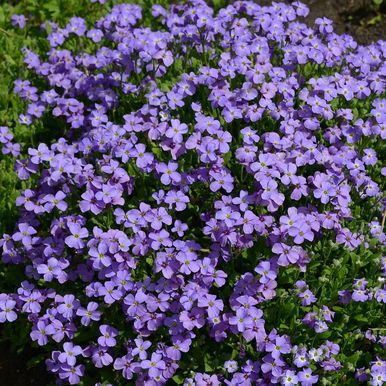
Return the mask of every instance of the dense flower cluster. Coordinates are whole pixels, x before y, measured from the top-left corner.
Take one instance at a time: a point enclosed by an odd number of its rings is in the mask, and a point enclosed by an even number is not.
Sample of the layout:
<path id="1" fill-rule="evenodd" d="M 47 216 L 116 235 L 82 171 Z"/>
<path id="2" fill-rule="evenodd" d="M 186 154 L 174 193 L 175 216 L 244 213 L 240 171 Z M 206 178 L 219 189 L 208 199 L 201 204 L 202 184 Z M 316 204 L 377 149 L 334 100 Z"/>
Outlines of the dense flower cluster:
<path id="1" fill-rule="evenodd" d="M 263 7 L 249 1 L 237 1 L 216 13 L 202 0 L 193 0 L 169 8 L 153 5 L 154 28 L 144 25 L 139 5 L 117 5 L 91 28 L 79 17 L 72 18 L 64 29 L 52 22 L 48 35 L 49 48 L 46 57 L 25 49 L 25 65 L 43 82 L 37 86 L 32 80 L 16 79 L 14 90 L 27 105 L 19 121 L 26 126 L 51 116 L 67 130 L 55 143 L 41 143 L 24 157 L 7 128 L 0 128 L 3 153 L 14 155 L 19 179 L 32 182 L 17 200 L 21 215 L 13 233 L 2 235 L 3 263 L 25 265 L 25 279 L 14 293 L 0 294 L 0 322 L 29 319 L 32 340 L 40 346 L 54 347 L 46 366 L 62 380 L 75 385 L 90 374 L 94 382 L 131 380 L 139 385 L 163 385 L 171 379 L 184 385 L 313 385 L 333 374 L 342 377 L 355 370 L 357 381 L 386 382 L 386 362 L 378 350 L 363 367 L 349 369 L 340 359 L 342 349 L 334 340 L 339 334 L 328 334 L 340 311 L 354 302 L 386 302 L 386 258 L 371 261 L 371 272 L 382 279 L 378 282 L 358 277 L 350 287 L 334 289 L 338 301 L 321 304 L 309 280 L 316 273 L 309 268 L 317 258 L 317 248 L 328 240 L 341 255 L 354 256 L 359 249 L 370 259 L 374 250 L 381 253 L 385 245 L 382 159 L 386 134 L 386 42 L 380 41 L 368 47 L 358 46 L 350 36 L 334 34 L 330 19 L 317 19 L 315 30 L 296 20 L 309 12 L 301 2 Z M 292 294 L 301 311 L 288 326 L 280 323 L 277 300 Z M 386 346 L 386 337 L 367 328 L 365 339 L 382 348 Z M 190 367 L 192 353 L 205 346 L 219 348 L 203 353 L 205 361 Z M 370 225 L 355 210 L 362 207 L 373 209 Z M 65 43 L 78 39 L 84 49 L 73 53 Z M 93 369 L 110 369 L 111 378 L 101 379 Z M 16 14 L 12 23 L 24 28 L 25 18 Z M 285 272 L 296 273 L 298 279 L 289 282 Z M 304 337 L 291 335 L 295 330 L 304 331 Z"/>

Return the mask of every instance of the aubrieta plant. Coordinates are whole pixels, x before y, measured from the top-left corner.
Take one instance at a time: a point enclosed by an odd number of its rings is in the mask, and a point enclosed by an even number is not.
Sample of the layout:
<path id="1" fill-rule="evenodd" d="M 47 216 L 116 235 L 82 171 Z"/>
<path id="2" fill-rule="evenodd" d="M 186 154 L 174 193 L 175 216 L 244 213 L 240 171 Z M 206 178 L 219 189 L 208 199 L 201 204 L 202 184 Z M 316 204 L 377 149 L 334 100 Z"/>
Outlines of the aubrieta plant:
<path id="1" fill-rule="evenodd" d="M 386 384 L 385 282 L 386 272 L 385 198 L 386 152 L 386 41 L 360 47 L 349 35 L 336 35 L 329 19 L 319 18 L 312 29 L 298 19 L 308 16 L 308 8 L 299 2 L 261 6 L 251 1 L 236 1 L 213 9 L 202 0 L 193 0 L 142 8 L 137 4 L 102 5 L 94 0 L 93 8 L 105 14 L 92 25 L 89 18 L 73 17 L 64 25 L 46 21 L 41 27 L 47 35 L 46 50 L 23 50 L 29 77 L 14 80 L 14 90 L 26 104 L 18 121 L 30 129 L 50 123 L 50 135 L 33 146 L 18 145 L 12 127 L 0 127 L 2 153 L 14 159 L 17 176 L 27 187 L 15 201 L 20 210 L 13 232 L 2 236 L 2 265 L 21 267 L 20 284 L 0 295 L 0 322 L 28 327 L 30 340 L 45 354 L 47 370 L 56 375 L 59 384 L 106 385 L 304 385 Z M 15 33 L 31 24 L 33 15 L 13 15 Z"/>

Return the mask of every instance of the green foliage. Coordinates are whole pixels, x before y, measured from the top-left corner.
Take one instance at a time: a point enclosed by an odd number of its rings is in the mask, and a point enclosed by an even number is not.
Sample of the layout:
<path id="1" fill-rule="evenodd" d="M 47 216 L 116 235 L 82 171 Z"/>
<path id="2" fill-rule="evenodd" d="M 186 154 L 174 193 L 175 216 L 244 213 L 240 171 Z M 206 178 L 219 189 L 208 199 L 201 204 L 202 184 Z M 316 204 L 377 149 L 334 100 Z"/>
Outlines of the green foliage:
<path id="1" fill-rule="evenodd" d="M 373 4 L 376 8 L 380 8 L 384 2 L 384 0 L 372 0 Z"/>

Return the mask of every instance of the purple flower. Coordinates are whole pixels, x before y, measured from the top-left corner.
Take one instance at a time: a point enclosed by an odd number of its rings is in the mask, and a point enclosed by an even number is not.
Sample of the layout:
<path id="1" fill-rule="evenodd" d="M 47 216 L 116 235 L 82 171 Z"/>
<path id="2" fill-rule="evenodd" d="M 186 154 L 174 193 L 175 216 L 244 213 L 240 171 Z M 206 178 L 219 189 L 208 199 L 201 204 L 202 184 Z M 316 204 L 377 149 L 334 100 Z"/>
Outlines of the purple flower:
<path id="1" fill-rule="evenodd" d="M 12 237 L 14 241 L 22 241 L 23 245 L 27 247 L 32 243 L 32 238 L 31 236 L 37 233 L 35 229 L 33 227 L 26 223 L 21 223 L 18 225 L 19 231 L 15 233 L 14 233 Z"/>
<path id="2" fill-rule="evenodd" d="M 165 363 L 162 359 L 162 355 L 157 353 L 153 353 L 150 360 L 143 360 L 141 363 L 141 367 L 144 369 L 148 369 L 148 373 L 151 378 L 154 378 L 161 374 L 164 369 L 166 368 L 166 364 Z"/>
<path id="3" fill-rule="evenodd" d="M 151 246 L 154 250 L 158 250 L 162 246 L 168 247 L 172 246 L 172 242 L 169 237 L 171 235 L 166 230 L 162 229 L 158 232 L 151 232 L 148 237 L 152 240 L 151 245 Z"/>
<path id="4" fill-rule="evenodd" d="M 301 302 L 302 306 L 308 306 L 313 303 L 316 302 L 317 299 L 312 292 L 308 289 L 303 292 L 300 292 L 298 296 L 303 300 Z"/>
<path id="5" fill-rule="evenodd" d="M 16 320 L 17 319 L 17 315 L 15 311 L 14 311 L 16 304 L 15 300 L 9 299 L 1 299 L 0 302 L 0 323 L 4 323 L 5 321 L 12 322 Z"/>
<path id="6" fill-rule="evenodd" d="M 64 318 L 71 319 L 78 305 L 78 301 L 76 300 L 74 295 L 64 295 L 60 305 L 57 308 L 58 312 L 63 315 Z"/>
<path id="7" fill-rule="evenodd" d="M 115 288 L 115 284 L 113 282 L 109 281 L 105 282 L 104 286 L 101 286 L 98 291 L 99 296 L 104 296 L 104 302 L 107 304 L 111 304 L 118 300 L 122 297 L 122 292 Z"/>
<path id="8" fill-rule="evenodd" d="M 84 365 L 72 366 L 67 364 L 62 364 L 58 373 L 60 379 L 66 380 L 72 385 L 77 384 L 80 382 L 80 378 L 84 375 Z"/>
<path id="9" fill-rule="evenodd" d="M 280 382 L 284 385 L 288 386 L 297 385 L 298 383 L 298 377 L 294 371 L 290 370 L 286 370 L 282 376 L 282 381 Z"/>
<path id="10" fill-rule="evenodd" d="M 113 357 L 109 354 L 107 350 L 109 348 L 105 347 L 96 347 L 98 348 L 94 348 L 91 356 L 95 367 L 97 368 L 101 368 L 105 366 L 109 366 L 113 361 Z"/>
<path id="11" fill-rule="evenodd" d="M 96 194 L 92 190 L 88 190 L 80 196 L 83 200 L 79 201 L 79 206 L 81 210 L 83 213 L 89 211 L 96 215 L 100 213 L 102 213 L 101 212 L 103 208 L 103 204 L 96 199 Z"/>
<path id="12" fill-rule="evenodd" d="M 169 347 L 166 349 L 166 353 L 167 357 L 171 359 L 176 361 L 180 360 L 182 356 L 182 352 L 186 354 L 189 350 L 190 346 L 192 342 L 191 339 L 185 339 L 183 340 L 178 337 L 174 338 L 173 339 L 173 346 Z"/>
<path id="13" fill-rule="evenodd" d="M 145 145 L 141 144 L 137 144 L 134 149 L 130 151 L 130 155 L 136 158 L 136 165 L 140 168 L 145 168 L 150 165 L 153 161 L 154 157 L 151 153 L 147 152 L 146 153 L 146 149 Z"/>
<path id="14" fill-rule="evenodd" d="M 149 341 L 143 341 L 143 339 L 139 338 L 138 338 L 134 340 L 136 347 L 132 350 L 132 354 L 133 356 L 138 355 L 138 356 L 141 360 L 145 360 L 147 357 L 147 349 L 151 346 L 151 342 Z"/>
<path id="15" fill-rule="evenodd" d="M 89 302 L 86 309 L 79 307 L 76 312 L 77 316 L 81 316 L 81 322 L 84 326 L 88 326 L 89 325 L 91 321 L 99 321 L 101 316 L 101 312 L 97 311 L 99 305 L 95 302 Z"/>
<path id="16" fill-rule="evenodd" d="M 58 358 L 60 362 L 65 363 L 66 363 L 71 366 L 74 366 L 76 362 L 76 356 L 80 355 L 84 352 L 83 351 L 81 347 L 77 345 L 75 347 L 72 342 L 67 342 L 63 344 L 63 348 L 64 352 L 61 353 Z"/>
<path id="17" fill-rule="evenodd" d="M 283 243 L 275 243 L 272 248 L 272 252 L 279 255 L 278 264 L 282 266 L 286 266 L 290 263 L 295 264 L 299 259 L 299 254 L 296 250 L 296 249 L 287 245 Z"/>
<path id="18" fill-rule="evenodd" d="M 256 272 L 261 275 L 260 279 L 258 280 L 262 283 L 267 283 L 271 280 L 275 280 L 277 276 L 276 272 L 277 271 L 272 269 L 271 264 L 269 261 L 263 261 L 255 268 L 255 272 Z"/>
<path id="19" fill-rule="evenodd" d="M 61 211 L 65 211 L 67 208 L 67 204 L 63 199 L 67 196 L 62 191 L 58 191 L 55 195 L 51 195 L 51 194 L 45 196 L 44 199 L 45 204 L 44 206 L 47 211 L 51 211 L 54 207 L 58 208 Z"/>
<path id="20" fill-rule="evenodd" d="M 302 385 L 306 386 L 310 386 L 318 382 L 318 377 L 317 375 L 313 375 L 311 369 L 307 368 L 298 373 L 298 378 Z"/>
<path id="21" fill-rule="evenodd" d="M 53 257 L 49 258 L 47 262 L 37 265 L 37 272 L 42 275 L 45 281 L 49 282 L 53 280 L 53 278 L 56 278 L 59 282 L 60 283 L 64 283 L 67 278 L 67 274 L 61 269 L 65 267 L 66 266 L 60 264 L 60 263 L 56 258 Z"/>
<path id="22" fill-rule="evenodd" d="M 12 23 L 12 25 L 16 27 L 23 28 L 26 26 L 26 20 L 27 20 L 25 16 L 23 15 L 18 15 L 14 14 L 16 15 L 12 15 L 11 19 Z"/>
<path id="23" fill-rule="evenodd" d="M 167 203 L 168 204 L 170 209 L 174 207 L 176 211 L 183 211 L 186 207 L 189 202 L 189 197 L 184 194 L 184 193 L 180 191 L 176 191 L 172 190 L 167 193 L 165 199 L 165 203 Z"/>
<path id="24" fill-rule="evenodd" d="M 118 331 L 114 328 L 108 325 L 102 325 L 99 327 L 99 331 L 100 331 L 102 335 L 98 338 L 98 344 L 102 346 L 110 347 L 114 347 L 116 345 L 116 341 L 115 337 L 118 335 Z"/>
<path id="25" fill-rule="evenodd" d="M 40 346 L 46 345 L 48 342 L 48 336 L 54 334 L 55 330 L 53 326 L 51 324 L 47 325 L 44 321 L 40 320 L 39 320 L 36 325 L 37 326 L 34 326 L 30 334 L 32 340 L 37 342 Z"/>
<path id="26" fill-rule="evenodd" d="M 175 171 L 178 170 L 178 164 L 174 162 L 169 162 L 167 165 L 163 163 L 158 164 L 156 167 L 157 172 L 161 174 L 161 181 L 164 185 L 168 185 L 172 182 L 177 183 L 181 181 L 181 174 Z"/>
<path id="27" fill-rule="evenodd" d="M 247 327 L 251 324 L 252 320 L 252 319 L 247 310 L 242 308 L 238 308 L 236 312 L 236 315 L 229 318 L 229 324 L 232 325 L 236 326 L 238 331 L 240 332 L 244 332 Z"/>
<path id="28" fill-rule="evenodd" d="M 214 172 L 212 176 L 214 180 L 210 183 L 210 188 L 214 193 L 222 188 L 228 193 L 230 193 L 233 189 L 234 185 L 233 184 L 233 180 L 232 176 L 226 173 L 226 174 Z"/>
<path id="29" fill-rule="evenodd" d="M 125 356 L 120 358 L 116 358 L 114 362 L 114 369 L 117 370 L 122 370 L 122 376 L 126 379 L 128 380 L 132 379 L 136 369 L 135 370 L 136 365 L 138 368 L 138 364 L 134 363 L 132 363 L 132 359 L 131 355 L 127 355 Z"/>
<path id="30" fill-rule="evenodd" d="M 171 230 L 172 232 L 177 233 L 178 236 L 181 237 L 183 236 L 186 230 L 188 230 L 188 226 L 186 223 L 182 223 L 180 220 L 176 220 L 174 223 L 174 227 Z"/>
<path id="31" fill-rule="evenodd" d="M 180 143 L 183 141 L 183 134 L 186 134 L 188 131 L 188 127 L 185 123 L 181 123 L 178 119 L 172 119 L 170 128 L 167 129 L 165 134 L 166 136 L 167 137 L 171 139 L 175 142 Z"/>
<path id="32" fill-rule="evenodd" d="M 369 297 L 366 290 L 356 289 L 355 289 L 352 294 L 351 297 L 352 300 L 359 302 L 365 302 Z"/>
<path id="33" fill-rule="evenodd" d="M 69 222 L 68 227 L 71 233 L 71 235 L 66 237 L 65 240 L 66 245 L 72 248 L 78 249 L 82 249 L 85 245 L 83 240 L 81 239 L 87 238 L 89 235 L 88 231 L 86 228 L 82 228 L 78 223 L 70 223 Z"/>
<path id="34" fill-rule="evenodd" d="M 230 361 L 226 361 L 224 364 L 225 369 L 230 373 L 233 373 L 237 371 L 238 367 L 237 362 L 233 360 L 228 360 Z"/>
<path id="35" fill-rule="evenodd" d="M 266 351 L 271 353 L 272 357 L 276 359 L 280 357 L 280 354 L 288 354 L 291 350 L 291 346 L 287 337 L 283 336 L 277 336 L 274 341 L 267 343 L 266 347 Z"/>

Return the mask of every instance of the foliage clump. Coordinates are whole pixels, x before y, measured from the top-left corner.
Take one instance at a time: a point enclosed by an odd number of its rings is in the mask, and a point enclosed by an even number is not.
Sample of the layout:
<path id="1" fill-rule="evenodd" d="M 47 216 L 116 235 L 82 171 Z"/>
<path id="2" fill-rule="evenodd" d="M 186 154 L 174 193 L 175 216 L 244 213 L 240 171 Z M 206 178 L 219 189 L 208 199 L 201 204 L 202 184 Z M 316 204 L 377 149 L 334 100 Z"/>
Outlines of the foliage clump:
<path id="1" fill-rule="evenodd" d="M 33 41 L 23 51 L 26 70 L 14 78 L 14 92 L 24 104 L 6 108 L 17 112 L 17 124 L 10 114 L 0 131 L 5 177 L 17 183 L 17 219 L 1 239 L 4 289 L 0 297 L 0 322 L 13 322 L 28 327 L 28 337 L 45 352 L 47 368 L 65 383 L 162 385 L 170 382 L 187 385 L 354 384 L 366 380 L 377 386 L 386 381 L 384 318 L 386 261 L 384 224 L 385 220 L 386 41 L 359 47 L 351 36 L 335 34 L 330 19 L 318 18 L 313 29 L 298 20 L 308 15 L 308 8 L 300 2 L 262 6 L 246 0 L 213 9 L 201 0 L 165 5 L 94 5 L 92 14 L 80 14 L 67 20 L 34 25 L 34 16 L 13 15 L 14 34 L 39 28 L 46 38 Z"/>

